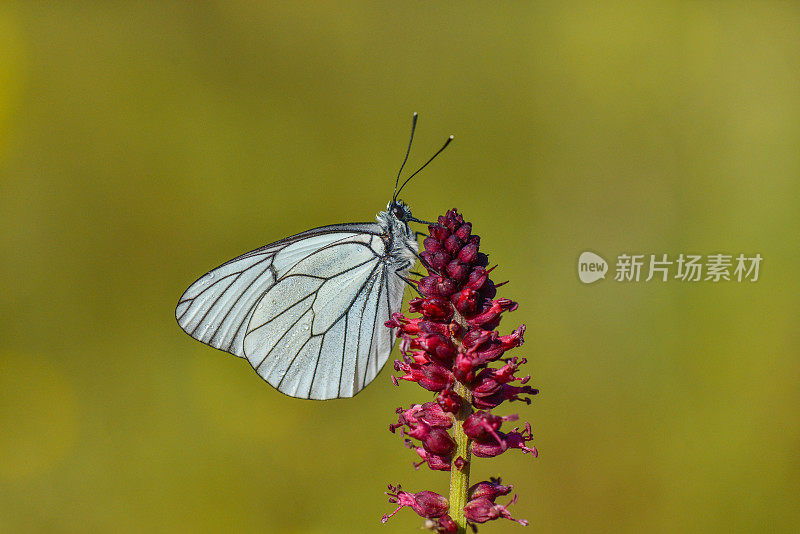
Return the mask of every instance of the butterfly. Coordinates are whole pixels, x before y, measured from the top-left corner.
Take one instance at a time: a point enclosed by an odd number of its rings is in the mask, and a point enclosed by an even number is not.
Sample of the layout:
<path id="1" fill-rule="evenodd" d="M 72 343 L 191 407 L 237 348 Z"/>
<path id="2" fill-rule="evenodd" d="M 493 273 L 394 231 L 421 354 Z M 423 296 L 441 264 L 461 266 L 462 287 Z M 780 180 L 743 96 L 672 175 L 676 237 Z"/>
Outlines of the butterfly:
<path id="1" fill-rule="evenodd" d="M 279 391 L 292 397 L 322 400 L 354 396 L 375 379 L 387 360 L 395 342 L 395 331 L 384 324 L 401 308 L 407 278 L 418 256 L 417 234 L 409 226 L 409 222 L 427 223 L 413 217 L 410 208 L 398 196 L 405 185 L 447 147 L 453 138 L 452 134 L 440 150 L 398 187 L 400 175 L 410 153 L 417 117 L 414 112 L 409 144 L 395 184 L 394 194 L 385 211 L 378 213 L 375 222 L 335 224 L 316 228 L 290 236 L 237 257 L 210 271 L 190 285 L 180 298 L 175 311 L 179 326 L 190 336 L 208 345 L 246 359 L 260 376 Z"/>

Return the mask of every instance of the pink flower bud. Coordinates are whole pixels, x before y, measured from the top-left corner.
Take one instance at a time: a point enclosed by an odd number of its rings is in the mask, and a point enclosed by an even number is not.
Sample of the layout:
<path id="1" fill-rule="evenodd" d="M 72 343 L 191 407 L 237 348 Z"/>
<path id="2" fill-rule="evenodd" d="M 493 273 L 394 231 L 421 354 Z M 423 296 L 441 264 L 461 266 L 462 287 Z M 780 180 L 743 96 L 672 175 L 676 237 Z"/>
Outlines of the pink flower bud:
<path id="1" fill-rule="evenodd" d="M 497 293 L 497 287 L 492 280 L 488 279 L 483 285 L 480 290 L 481 297 L 486 300 L 490 300 L 494 299 Z"/>
<path id="2" fill-rule="evenodd" d="M 441 242 L 433 237 L 428 237 L 423 240 L 423 246 L 425 251 L 429 253 L 434 253 L 439 251 L 443 249 Z"/>
<path id="3" fill-rule="evenodd" d="M 453 305 L 460 314 L 466 316 L 473 314 L 477 310 L 480 299 L 480 293 L 469 288 L 465 288 L 455 294 L 450 298 Z"/>
<path id="4" fill-rule="evenodd" d="M 454 232 L 456 236 L 460 239 L 465 242 L 469 239 L 471 234 L 472 224 L 467 222 L 458 227 L 458 229 Z"/>
<path id="5" fill-rule="evenodd" d="M 496 432 L 497 438 L 491 436 L 485 439 L 473 441 L 472 449 L 474 456 L 485 458 L 498 456 L 510 448 L 516 448 L 520 449 L 525 453 L 529 453 L 536 457 L 538 456 L 538 452 L 535 447 L 526 447 L 525 442 L 533 439 L 529 423 L 526 423 L 525 429 L 521 434 L 516 427 L 512 432 L 505 434 L 501 432 Z"/>
<path id="6" fill-rule="evenodd" d="M 513 485 L 502 485 L 502 482 L 500 478 L 490 478 L 490 480 L 477 483 L 470 487 L 468 491 L 468 496 L 470 500 L 472 500 L 480 497 L 484 497 L 494 502 L 498 496 L 504 496 L 510 493 L 513 489 Z"/>
<path id="7" fill-rule="evenodd" d="M 428 452 L 423 447 L 414 445 L 410 440 L 406 440 L 405 445 L 416 452 L 423 460 L 423 461 L 418 464 L 414 464 L 416 468 L 424 464 L 428 465 L 429 469 L 437 471 L 451 471 L 451 458 L 449 455 L 443 456 Z"/>
<path id="8" fill-rule="evenodd" d="M 516 310 L 518 306 L 517 303 L 508 299 L 498 299 L 493 301 L 478 315 L 469 319 L 470 326 L 480 326 L 484 328 L 494 328 L 499 320 L 500 314 L 505 311 L 512 311 Z"/>
<path id="9" fill-rule="evenodd" d="M 462 426 L 467 436 L 475 440 L 488 440 L 493 438 L 497 441 L 502 441 L 497 433 L 504 421 L 514 421 L 518 419 L 518 415 L 499 416 L 483 411 L 477 411 L 467 417 Z"/>
<path id="10" fill-rule="evenodd" d="M 485 268 L 481 267 L 474 267 L 471 271 L 466 285 L 472 289 L 476 290 L 480 290 L 488 280 L 488 274 Z"/>
<path id="11" fill-rule="evenodd" d="M 457 534 L 458 530 L 458 525 L 454 522 L 450 516 L 447 514 L 439 518 L 426 520 L 423 526 L 424 529 L 430 530 L 438 534 Z"/>
<path id="12" fill-rule="evenodd" d="M 517 358 L 510 358 L 504 366 L 498 369 L 490 368 L 484 368 L 479 372 L 470 388 L 475 396 L 482 397 L 487 397 L 496 393 L 503 385 L 512 381 L 519 380 L 515 375 L 520 365 L 528 361 L 524 358 L 518 361 Z M 501 344 L 496 347 L 498 353 L 497 357 L 504 352 Z M 480 354 L 486 354 L 492 351 L 488 351 Z"/>
<path id="13" fill-rule="evenodd" d="M 448 253 L 443 250 L 440 250 L 434 253 L 430 253 L 426 258 L 432 268 L 437 272 L 442 272 L 448 264 L 452 259 L 452 258 Z"/>
<path id="14" fill-rule="evenodd" d="M 437 287 L 439 276 L 435 275 L 430 275 L 417 280 L 417 287 L 419 291 L 423 296 L 428 297 L 438 296 L 438 291 Z"/>
<path id="15" fill-rule="evenodd" d="M 468 520 L 475 523 L 483 523 L 500 518 L 505 518 L 519 523 L 524 526 L 528 525 L 528 520 L 518 520 L 513 518 L 508 511 L 506 506 L 498 505 L 486 497 L 479 497 L 468 502 L 464 508 L 465 515 Z M 510 506 L 516 502 L 516 496 L 515 496 L 507 506 Z"/>
<path id="16" fill-rule="evenodd" d="M 464 401 L 464 399 L 457 394 L 449 386 L 439 392 L 439 393 L 436 399 L 437 404 L 441 407 L 444 412 L 454 414 L 459 411 Z"/>
<path id="17" fill-rule="evenodd" d="M 441 226 L 436 226 L 430 225 L 429 229 L 431 237 L 440 242 L 443 242 L 451 233 L 449 229 L 443 225 Z M 441 220 L 439 224 L 442 224 Z"/>
<path id="18" fill-rule="evenodd" d="M 444 242 L 444 248 L 452 257 L 458 254 L 464 244 L 464 242 L 455 235 L 450 235 Z"/>
<path id="19" fill-rule="evenodd" d="M 453 314 L 453 310 L 448 300 L 440 297 L 428 297 L 423 299 L 419 298 L 412 299 L 409 303 L 409 311 L 422 313 L 425 318 L 434 321 L 449 321 Z"/>
<path id="20" fill-rule="evenodd" d="M 451 260 L 446 266 L 446 270 L 449 276 L 458 282 L 466 280 L 469 275 L 470 271 L 470 266 L 458 260 Z"/>
<path id="21" fill-rule="evenodd" d="M 429 431 L 422 441 L 422 446 L 427 452 L 441 456 L 446 456 L 450 454 L 455 450 L 456 444 L 454 440 L 450 436 L 447 431 L 441 428 L 429 428 Z"/>
<path id="22" fill-rule="evenodd" d="M 382 516 L 381 522 L 386 523 L 390 517 L 394 516 L 400 509 L 406 506 L 411 507 L 416 513 L 425 518 L 437 518 L 446 514 L 448 507 L 448 502 L 446 498 L 434 492 L 428 491 L 421 491 L 415 494 L 403 491 L 399 485 L 395 487 L 391 485 L 387 487 L 391 490 L 385 493 L 390 496 L 389 501 L 399 505 L 395 511 L 390 514 Z"/>
<path id="23" fill-rule="evenodd" d="M 397 428 L 404 427 L 408 427 L 408 434 L 419 439 L 423 439 L 419 435 L 413 434 L 419 426 L 426 429 L 433 427 L 446 429 L 452 427 L 453 423 L 452 415 L 446 412 L 436 402 L 428 402 L 424 404 L 415 404 L 406 410 L 399 408 L 395 411 L 399 415 L 397 424 L 390 425 L 390 429 L 393 433 Z"/>
<path id="24" fill-rule="evenodd" d="M 430 391 L 439 391 L 452 384 L 454 379 L 451 371 L 441 365 L 433 363 L 423 364 L 421 371 L 422 375 L 417 382 L 424 388 Z"/>
<path id="25" fill-rule="evenodd" d="M 412 347 L 421 349 L 425 351 L 431 359 L 441 363 L 449 364 L 457 354 L 456 350 L 451 341 L 447 337 L 434 333 L 429 334 L 423 334 L 416 338 L 412 344 Z"/>
<path id="26" fill-rule="evenodd" d="M 519 387 L 507 385 L 503 385 L 490 395 L 482 396 L 476 395 L 473 400 L 473 405 L 478 408 L 483 409 L 491 409 L 501 404 L 506 401 L 522 401 L 528 404 L 532 403 L 530 397 L 522 397 L 519 395 L 535 395 L 540 392 L 536 389 L 526 386 Z"/>
<path id="27" fill-rule="evenodd" d="M 456 257 L 461 261 L 465 263 L 470 264 L 476 259 L 478 252 L 478 246 L 472 243 L 468 243 L 460 249 Z"/>
<path id="28" fill-rule="evenodd" d="M 458 287 L 456 282 L 449 278 L 439 277 L 437 288 L 439 295 L 443 297 L 448 297 L 457 291 Z"/>

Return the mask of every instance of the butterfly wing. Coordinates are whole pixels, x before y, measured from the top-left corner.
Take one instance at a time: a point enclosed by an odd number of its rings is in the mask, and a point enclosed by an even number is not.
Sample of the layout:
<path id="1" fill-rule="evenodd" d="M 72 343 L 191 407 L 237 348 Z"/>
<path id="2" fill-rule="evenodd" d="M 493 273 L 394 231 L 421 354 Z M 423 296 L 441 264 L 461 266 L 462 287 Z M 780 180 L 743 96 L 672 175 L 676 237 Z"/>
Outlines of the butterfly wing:
<path id="1" fill-rule="evenodd" d="M 194 338 L 214 347 L 248 359 L 259 374 L 272 385 L 284 393 L 295 397 L 322 399 L 353 396 L 374 379 L 387 360 L 394 341 L 393 331 L 383 324 L 401 307 L 404 283 L 388 265 L 381 227 L 375 223 L 355 223 L 322 227 L 298 234 L 240 256 L 207 273 L 188 288 L 178 303 L 176 316 L 181 327 Z"/>
<path id="2" fill-rule="evenodd" d="M 180 326 L 192 337 L 211 346 L 244 358 L 243 341 L 246 327 L 258 301 L 276 283 L 277 279 L 295 264 L 316 250 L 363 234 L 380 235 L 380 227 L 374 223 L 354 223 L 321 227 L 291 236 L 247 253 L 225 263 L 196 280 L 182 295 L 176 308 L 176 317 Z"/>

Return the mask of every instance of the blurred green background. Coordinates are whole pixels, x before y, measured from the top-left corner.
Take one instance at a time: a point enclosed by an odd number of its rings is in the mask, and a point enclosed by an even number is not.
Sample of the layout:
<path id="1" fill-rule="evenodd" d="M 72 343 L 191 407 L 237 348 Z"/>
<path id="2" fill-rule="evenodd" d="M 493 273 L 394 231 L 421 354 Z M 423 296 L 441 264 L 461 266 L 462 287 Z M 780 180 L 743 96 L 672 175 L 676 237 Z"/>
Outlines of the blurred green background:
<path id="1" fill-rule="evenodd" d="M 512 281 L 500 293 L 521 303 L 502 328 L 528 325 L 523 354 L 541 394 L 530 408 L 517 404 L 504 408 L 533 422 L 539 459 L 513 452 L 474 465 L 475 480 L 500 473 L 521 495 L 511 512 L 533 526 L 494 522 L 481 532 L 795 532 L 800 528 L 800 343 L 797 300 L 800 269 L 800 7 L 792 2 L 540 3 L 532 4 L 296 3 L 230 2 L 4 2 L 0 7 L 0 528 L 4 532 L 413 532 L 421 521 L 407 509 L 381 527 L 379 517 L 393 508 L 382 493 L 389 482 L 446 493 L 447 475 L 412 470 L 413 455 L 387 428 L 396 407 L 429 398 L 416 386 L 392 387 L 388 368 L 355 399 L 322 403 L 293 400 L 268 387 L 244 361 L 194 342 L 176 326 L 173 307 L 183 290 L 201 273 L 245 251 L 310 227 L 342 221 L 369 221 L 385 206 L 406 144 L 411 112 L 421 113 L 410 168 L 418 166 L 453 132 L 456 142 L 403 192 L 418 218 L 431 218 L 454 206 L 463 211 L 498 267 L 495 279 Z M 586 249 L 612 261 L 621 253 L 760 253 L 764 257 L 758 282 L 579 283 L 576 259 Z"/>

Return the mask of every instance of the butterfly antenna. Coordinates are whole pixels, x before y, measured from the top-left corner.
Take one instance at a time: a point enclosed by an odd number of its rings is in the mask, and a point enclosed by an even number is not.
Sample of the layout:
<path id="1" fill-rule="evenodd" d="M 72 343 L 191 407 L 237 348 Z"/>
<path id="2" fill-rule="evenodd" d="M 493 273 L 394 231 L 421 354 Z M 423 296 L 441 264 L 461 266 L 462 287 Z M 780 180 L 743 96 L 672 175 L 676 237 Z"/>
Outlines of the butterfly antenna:
<path id="1" fill-rule="evenodd" d="M 393 197 L 393 201 L 396 200 L 398 191 L 397 192 L 397 187 L 401 173 L 408 159 L 413 140 L 416 125 L 418 117 L 418 113 L 414 112 L 412 116 L 412 124 L 410 137 L 408 146 L 406 154 L 399 171 L 396 180 Z"/>
<path id="2" fill-rule="evenodd" d="M 431 158 L 416 171 L 407 178 L 400 187 L 400 189 L 395 192 L 394 198 L 396 199 L 399 194 L 402 190 L 405 185 L 415 176 L 421 171 L 437 157 L 450 143 L 455 137 L 451 134 L 444 144 Z"/>

